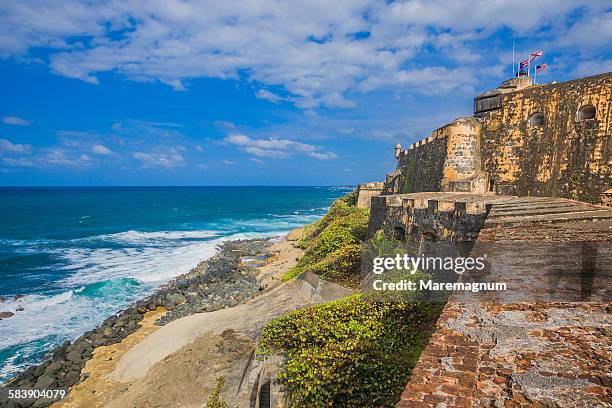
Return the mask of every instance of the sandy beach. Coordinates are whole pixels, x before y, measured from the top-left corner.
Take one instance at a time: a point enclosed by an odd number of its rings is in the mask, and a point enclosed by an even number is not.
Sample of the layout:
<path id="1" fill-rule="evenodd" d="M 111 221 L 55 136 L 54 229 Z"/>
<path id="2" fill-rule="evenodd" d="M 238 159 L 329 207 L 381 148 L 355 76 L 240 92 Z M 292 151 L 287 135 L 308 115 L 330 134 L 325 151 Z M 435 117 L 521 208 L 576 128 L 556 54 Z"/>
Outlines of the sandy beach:
<path id="1" fill-rule="evenodd" d="M 225 377 L 225 385 L 222 396 L 229 406 L 248 406 L 252 384 L 245 377 L 245 373 L 253 364 L 253 358 L 259 333 L 267 321 L 297 308 L 311 304 L 330 300 L 350 294 L 349 290 L 320 281 L 326 290 L 314 291 L 311 283 L 303 279 L 283 283 L 280 278 L 291 268 L 303 252 L 292 244 L 299 236 L 299 231 L 292 231 L 287 237 L 272 246 L 273 256 L 259 270 L 257 278 L 265 289 L 263 293 L 250 300 L 236 306 L 207 313 L 198 313 L 178 319 L 164 326 L 156 326 L 152 323 L 166 312 L 161 308 L 148 312 L 141 323 L 142 327 L 117 344 L 95 348 L 91 359 L 86 363 L 83 373 L 89 373 L 88 378 L 73 387 L 66 399 L 52 406 L 56 408 L 99 407 L 200 407 L 206 403 L 216 385 L 217 378 Z"/>

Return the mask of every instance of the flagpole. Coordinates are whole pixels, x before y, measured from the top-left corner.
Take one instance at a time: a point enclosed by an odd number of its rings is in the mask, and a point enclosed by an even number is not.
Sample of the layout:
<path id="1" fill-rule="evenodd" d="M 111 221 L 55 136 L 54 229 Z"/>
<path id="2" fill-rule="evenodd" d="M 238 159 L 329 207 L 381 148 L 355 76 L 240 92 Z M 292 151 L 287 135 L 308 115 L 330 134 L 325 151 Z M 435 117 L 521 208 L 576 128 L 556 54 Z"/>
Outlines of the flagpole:
<path id="1" fill-rule="evenodd" d="M 528 66 L 528 77 L 530 77 L 530 60 L 531 56 L 532 55 L 528 54 L 528 60 L 527 58 Z"/>
<path id="2" fill-rule="evenodd" d="M 518 76 L 516 71 L 515 62 L 515 42 L 513 41 L 512 59 L 512 75 L 513 77 L 517 77 Z"/>

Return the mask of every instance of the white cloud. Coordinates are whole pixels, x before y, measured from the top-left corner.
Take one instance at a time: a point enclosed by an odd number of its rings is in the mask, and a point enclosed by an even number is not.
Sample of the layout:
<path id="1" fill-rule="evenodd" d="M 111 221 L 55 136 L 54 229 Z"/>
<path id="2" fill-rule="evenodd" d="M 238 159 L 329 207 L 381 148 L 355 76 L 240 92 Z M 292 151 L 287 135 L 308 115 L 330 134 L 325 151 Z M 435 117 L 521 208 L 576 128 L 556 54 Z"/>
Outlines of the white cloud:
<path id="1" fill-rule="evenodd" d="M 338 157 L 335 153 L 331 152 L 325 152 L 321 153 L 317 152 L 310 152 L 312 153 L 308 153 L 308 155 L 319 160 L 326 160 L 337 159 Z"/>
<path id="2" fill-rule="evenodd" d="M 6 139 L 0 139 L 0 151 L 4 152 L 17 153 L 31 153 L 32 146 L 28 144 L 15 144 L 10 141 Z"/>
<path id="3" fill-rule="evenodd" d="M 228 160 L 224 160 L 223 163 L 227 165 L 235 165 L 236 163 L 236 162 Z"/>
<path id="4" fill-rule="evenodd" d="M 608 72 L 612 71 L 612 59 L 594 59 L 590 60 L 582 61 L 575 67 L 573 71 L 576 76 L 588 76 L 598 74 L 604 72 Z M 538 76 L 539 79 L 539 73 Z"/>
<path id="5" fill-rule="evenodd" d="M 255 95 L 258 98 L 267 100 L 273 103 L 278 103 L 285 99 L 280 96 L 269 91 L 264 89 L 260 89 L 262 90 L 257 91 Z"/>
<path id="6" fill-rule="evenodd" d="M 97 144 L 92 147 L 92 152 L 99 155 L 108 155 L 112 153 L 112 151 L 104 145 Z"/>
<path id="7" fill-rule="evenodd" d="M 567 32 L 558 39 L 558 44 L 565 47 L 588 48 L 595 48 L 612 44 L 612 11 L 606 13 L 602 13 L 591 18 L 579 21 L 575 24 L 571 26 Z"/>
<path id="8" fill-rule="evenodd" d="M 132 156 L 137 160 L 141 162 L 142 167 L 147 168 L 161 167 L 162 168 L 171 168 L 183 165 L 184 161 L 183 157 L 175 150 L 171 149 L 169 153 L 155 153 L 135 152 Z"/>
<path id="9" fill-rule="evenodd" d="M 277 150 L 268 150 L 253 146 L 248 146 L 244 148 L 244 151 L 255 156 L 259 157 L 263 157 L 280 159 L 284 159 L 290 156 L 289 152 Z"/>
<path id="10" fill-rule="evenodd" d="M 49 164 L 58 166 L 75 167 L 81 167 L 91 165 L 92 163 L 87 156 L 82 154 L 78 157 L 75 157 L 72 152 L 62 149 L 53 148 L 55 149 L 50 149 L 44 154 L 40 158 L 40 162 L 43 164 Z"/>
<path id="11" fill-rule="evenodd" d="M 114 72 L 136 81 L 160 81 L 182 92 L 190 79 L 199 77 L 238 78 L 242 75 L 265 86 L 282 87 L 288 95 L 283 97 L 261 88 L 255 96 L 274 102 L 287 100 L 305 109 L 354 106 L 351 93 L 393 86 L 383 78 L 402 78 L 402 72 L 417 74 L 421 71 L 420 54 L 429 49 L 443 50 L 452 60 L 464 64 L 476 64 L 481 54 L 489 53 L 470 41 L 486 38 L 501 29 L 508 29 L 521 35 L 547 28 L 560 47 L 570 47 L 577 52 L 610 43 L 610 26 L 606 2 L 587 0 L 570 2 L 563 0 L 541 0 L 530 3 L 528 13 L 513 0 L 497 1 L 454 0 L 389 2 L 381 0 L 337 0 L 332 3 L 322 0 L 286 3 L 271 0 L 222 2 L 214 1 L 86 1 L 68 0 L 59 3 L 46 0 L 34 0 L 26 2 L 0 2 L 0 57 L 23 56 L 33 47 L 47 47 L 50 51 L 50 67 L 55 73 L 97 84 L 97 73 Z M 439 76 L 421 72 L 420 81 L 405 81 L 401 85 L 421 92 L 438 87 Z M 454 89 L 472 85 L 472 75 L 451 76 L 455 72 L 452 66 L 448 71 L 446 89 Z"/>
<path id="12" fill-rule="evenodd" d="M 29 126 L 33 123 L 31 122 L 33 121 L 13 116 L 6 116 L 2 118 L 2 122 L 9 125 L 25 126 Z"/>
<path id="13" fill-rule="evenodd" d="M 238 147 L 245 152 L 257 157 L 265 158 L 285 159 L 297 154 L 305 154 L 311 157 L 322 160 L 334 159 L 338 157 L 332 152 L 320 153 L 320 147 L 313 145 L 286 139 L 271 138 L 263 139 L 254 139 L 241 134 L 233 134 L 226 137 L 224 141 Z"/>
<path id="14" fill-rule="evenodd" d="M 5 166 L 14 167 L 31 167 L 35 164 L 28 158 L 4 158 L 3 157 L 2 162 Z"/>

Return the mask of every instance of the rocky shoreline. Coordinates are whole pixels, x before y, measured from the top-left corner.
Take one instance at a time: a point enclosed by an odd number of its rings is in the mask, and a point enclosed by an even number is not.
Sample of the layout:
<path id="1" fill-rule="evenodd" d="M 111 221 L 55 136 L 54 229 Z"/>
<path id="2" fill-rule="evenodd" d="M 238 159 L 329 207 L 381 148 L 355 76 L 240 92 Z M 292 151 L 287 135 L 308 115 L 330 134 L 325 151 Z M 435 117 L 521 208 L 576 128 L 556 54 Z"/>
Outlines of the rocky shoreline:
<path id="1" fill-rule="evenodd" d="M 127 308 L 108 318 L 97 328 L 87 332 L 72 342 L 66 342 L 52 351 L 41 364 L 30 367 L 2 385 L 2 387 L 45 389 L 68 388 L 84 380 L 88 376 L 80 373 L 96 347 L 110 345 L 120 342 L 139 328 L 144 314 L 159 307 L 165 308 L 168 312 L 154 323 L 158 325 L 164 325 L 172 321 L 195 313 L 210 312 L 235 306 L 255 296 L 263 290 L 257 279 L 257 270 L 270 256 L 271 238 L 225 241 L 218 246 L 218 252 L 210 258 L 200 263 L 188 273 L 179 276 L 160 287 L 151 295 L 135 302 Z M 3 393 L 0 397 L 0 407 L 47 407 L 54 401 L 43 398 L 19 401 L 11 400 Z"/>

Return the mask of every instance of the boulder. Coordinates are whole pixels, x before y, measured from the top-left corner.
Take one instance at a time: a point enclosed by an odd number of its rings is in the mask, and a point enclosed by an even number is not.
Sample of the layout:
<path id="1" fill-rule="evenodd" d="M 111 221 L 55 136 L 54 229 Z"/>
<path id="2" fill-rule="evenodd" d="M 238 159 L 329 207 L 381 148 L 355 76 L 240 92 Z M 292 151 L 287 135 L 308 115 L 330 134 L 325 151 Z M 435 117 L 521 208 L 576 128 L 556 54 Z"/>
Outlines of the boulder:
<path id="1" fill-rule="evenodd" d="M 4 312 L 0 312 L 0 320 L 9 318 L 15 315 L 14 314 L 14 313 L 7 311 L 2 311 Z"/>
<path id="2" fill-rule="evenodd" d="M 82 352 L 78 350 L 73 350 L 69 352 L 66 357 L 70 362 L 77 363 L 81 361 Z"/>
<path id="3" fill-rule="evenodd" d="M 33 403 L 32 408 L 45 408 L 50 406 L 53 402 L 53 400 L 44 398 L 39 398 Z"/>
<path id="4" fill-rule="evenodd" d="M 174 307 L 175 306 L 186 302 L 186 299 L 182 294 L 178 293 L 170 293 L 165 296 L 164 301 L 164 306 L 169 309 Z"/>
<path id="5" fill-rule="evenodd" d="M 80 371 L 71 371 L 66 375 L 65 379 L 68 384 L 73 385 L 77 383 L 80 379 Z"/>
<path id="6" fill-rule="evenodd" d="M 55 378 L 46 374 L 40 377 L 39 377 L 34 387 L 34 388 L 41 389 L 48 389 L 53 388 L 55 387 L 57 383 Z"/>

